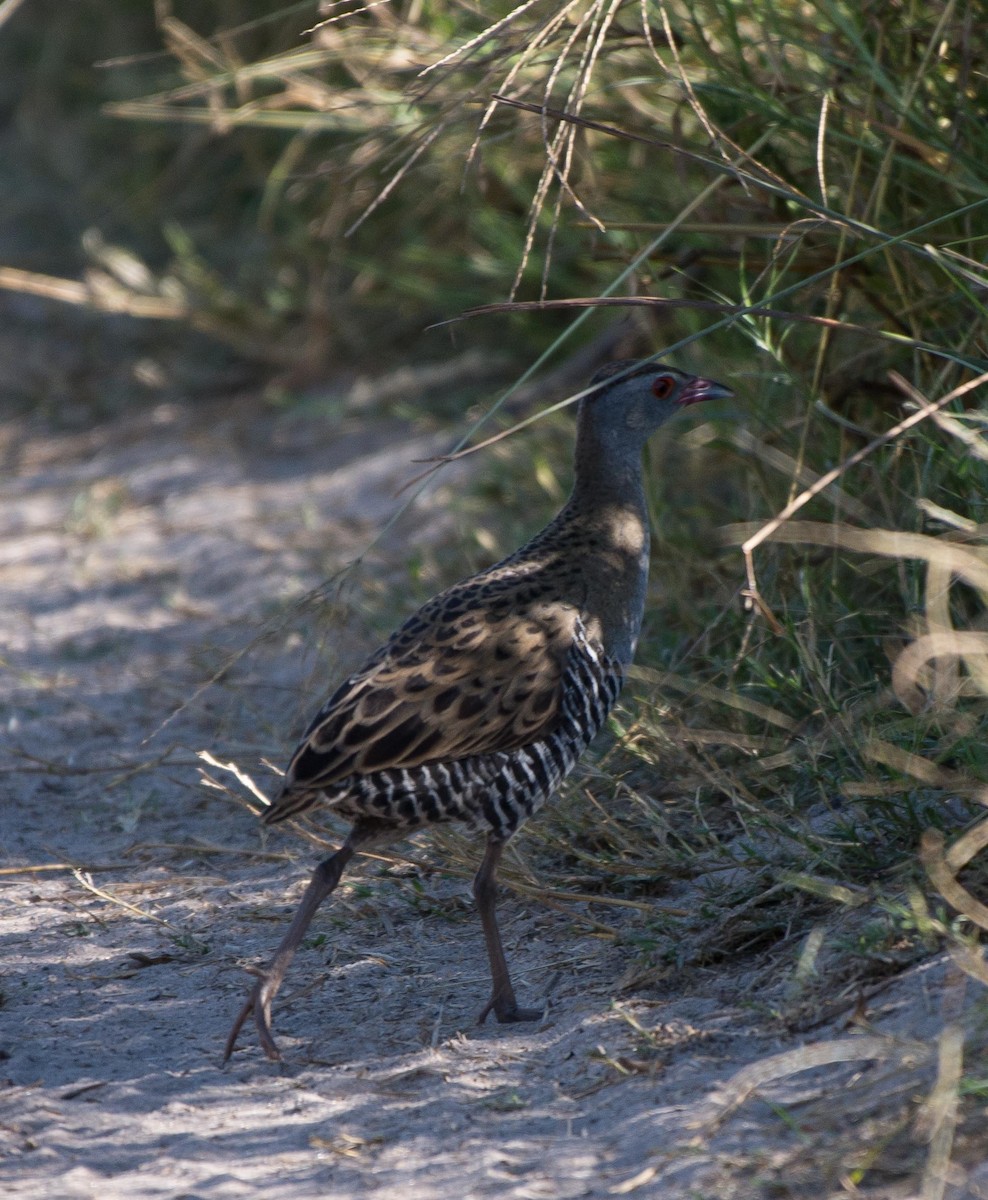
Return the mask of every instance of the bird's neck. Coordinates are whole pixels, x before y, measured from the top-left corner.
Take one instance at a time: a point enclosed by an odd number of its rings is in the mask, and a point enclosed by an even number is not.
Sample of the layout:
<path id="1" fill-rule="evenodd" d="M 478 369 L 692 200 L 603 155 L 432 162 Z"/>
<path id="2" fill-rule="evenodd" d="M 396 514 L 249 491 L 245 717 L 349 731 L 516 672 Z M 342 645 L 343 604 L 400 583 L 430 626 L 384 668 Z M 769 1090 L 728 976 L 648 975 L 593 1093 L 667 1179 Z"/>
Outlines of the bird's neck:
<path id="1" fill-rule="evenodd" d="M 579 528 L 583 559 L 583 575 L 587 589 L 587 610 L 598 618 L 603 642 L 609 654 L 625 666 L 632 660 L 644 612 L 649 558 L 649 523 L 643 482 L 642 447 L 632 439 L 599 432 L 591 428 L 580 429 L 576 450 L 574 487 L 569 501 L 559 519 Z"/>
<path id="2" fill-rule="evenodd" d="M 574 460 L 574 483 L 571 503 L 590 508 L 610 504 L 632 508 L 644 517 L 647 512 L 644 492 L 642 459 L 643 443 L 630 435 L 629 431 L 608 427 L 600 428 L 589 422 L 581 422 L 578 428 Z"/>

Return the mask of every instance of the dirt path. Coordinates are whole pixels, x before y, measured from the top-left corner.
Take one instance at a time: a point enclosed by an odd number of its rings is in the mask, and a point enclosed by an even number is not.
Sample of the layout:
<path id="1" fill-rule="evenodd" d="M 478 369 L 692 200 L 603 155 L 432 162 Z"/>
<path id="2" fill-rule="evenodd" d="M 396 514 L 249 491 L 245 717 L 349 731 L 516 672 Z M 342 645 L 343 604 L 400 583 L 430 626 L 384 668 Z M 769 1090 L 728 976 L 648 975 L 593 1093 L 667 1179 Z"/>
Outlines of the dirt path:
<path id="1" fill-rule="evenodd" d="M 390 424 L 350 431 L 310 418 L 251 417 L 234 404 L 158 408 L 75 436 L 15 423 L 4 432 L 0 538 L 0 689 L 0 865 L 3 869 L 0 1033 L 0 1191 L 16 1198 L 106 1200 L 346 1197 L 463 1198 L 912 1196 L 930 1173 L 930 1134 L 912 1122 L 936 1075 L 936 1037 L 966 1004 L 946 963 L 931 959 L 890 982 L 868 1005 L 867 1028 L 848 1028 L 849 1012 L 818 1028 L 787 1036 L 745 961 L 622 991 L 627 949 L 598 939 L 564 914 L 507 898 L 503 922 L 522 999 L 551 999 L 538 1027 L 475 1027 L 489 981 L 467 882 L 428 868 L 395 870 L 367 860 L 320 916 L 276 1009 L 285 1065 L 266 1063 L 250 1031 L 227 1069 L 220 1062 L 223 1039 L 245 992 L 244 966 L 269 954 L 316 855 L 292 833 L 263 837 L 245 809 L 199 781 L 197 750 L 248 765 L 264 783 L 263 755 L 281 763 L 299 722 L 322 690 L 303 647 L 316 635 L 303 617 L 232 665 L 219 683 L 165 726 L 160 723 L 236 650 L 251 641 L 278 603 L 303 593 L 371 540 L 412 460 L 439 446 Z M 443 535 L 442 494 L 397 529 L 361 578 L 386 582 L 407 544 Z M 929 1195 L 988 1197 L 988 1170 L 974 1158 Z M 344 608 L 327 630 L 352 660 L 367 632 Z M 863 1142 L 886 1156 L 859 1192 Z"/>

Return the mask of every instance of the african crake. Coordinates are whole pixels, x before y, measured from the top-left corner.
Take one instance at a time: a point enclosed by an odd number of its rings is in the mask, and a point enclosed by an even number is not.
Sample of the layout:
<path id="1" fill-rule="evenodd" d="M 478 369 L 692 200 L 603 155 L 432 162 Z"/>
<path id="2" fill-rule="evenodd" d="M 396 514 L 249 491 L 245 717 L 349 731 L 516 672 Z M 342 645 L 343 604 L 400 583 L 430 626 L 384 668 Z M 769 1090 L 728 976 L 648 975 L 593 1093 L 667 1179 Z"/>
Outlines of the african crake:
<path id="1" fill-rule="evenodd" d="M 479 1020 L 493 1011 L 499 1022 L 537 1019 L 542 1012 L 517 1006 L 495 916 L 496 869 L 506 841 L 548 799 L 601 726 L 618 693 L 634 653 L 644 611 L 648 567 L 649 533 L 642 474 L 642 451 L 647 438 L 679 409 L 705 399 L 730 396 L 728 387 L 655 363 L 618 362 L 599 370 L 578 412 L 573 492 L 560 514 L 527 544 L 495 566 L 440 593 L 406 621 L 363 667 L 342 683 L 313 720 L 289 765 L 281 791 L 262 818 L 270 825 L 323 803 L 354 823 L 342 847 L 317 867 L 282 943 L 253 988 L 231 1030 L 225 1049 L 229 1059 L 244 1021 L 253 1012 L 262 1047 L 272 1060 L 280 1057 L 271 1032 L 270 1005 L 319 905 L 335 888 L 348 861 L 360 850 L 385 844 L 432 823 L 458 820 L 487 832 L 486 853 L 473 885 L 489 957 L 494 990 Z"/>

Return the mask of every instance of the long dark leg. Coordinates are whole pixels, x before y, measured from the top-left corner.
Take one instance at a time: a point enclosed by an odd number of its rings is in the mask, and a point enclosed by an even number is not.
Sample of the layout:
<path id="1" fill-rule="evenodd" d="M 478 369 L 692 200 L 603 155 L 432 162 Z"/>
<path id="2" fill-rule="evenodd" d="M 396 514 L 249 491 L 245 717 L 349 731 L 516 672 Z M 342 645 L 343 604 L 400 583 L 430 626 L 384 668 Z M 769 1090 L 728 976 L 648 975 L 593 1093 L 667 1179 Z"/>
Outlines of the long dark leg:
<path id="1" fill-rule="evenodd" d="M 321 903 L 331 894 L 338 884 L 344 869 L 355 853 L 359 843 L 366 840 L 354 830 L 344 844 L 337 852 L 317 866 L 290 925 L 274 956 L 258 978 L 230 1031 L 225 1047 L 224 1062 L 230 1058 L 242 1027 L 252 1011 L 262 1047 L 269 1059 L 276 1061 L 282 1058 L 271 1034 L 271 1004 L 281 985 L 292 959 Z"/>
<path id="2" fill-rule="evenodd" d="M 511 981 L 496 918 L 496 871 L 505 843 L 492 838 L 488 840 L 484 858 L 473 884 L 474 897 L 482 923 L 492 975 L 492 997 L 478 1017 L 478 1024 L 482 1024 L 492 1010 L 500 1023 L 538 1020 L 544 1015 L 541 1009 L 519 1008 Z"/>

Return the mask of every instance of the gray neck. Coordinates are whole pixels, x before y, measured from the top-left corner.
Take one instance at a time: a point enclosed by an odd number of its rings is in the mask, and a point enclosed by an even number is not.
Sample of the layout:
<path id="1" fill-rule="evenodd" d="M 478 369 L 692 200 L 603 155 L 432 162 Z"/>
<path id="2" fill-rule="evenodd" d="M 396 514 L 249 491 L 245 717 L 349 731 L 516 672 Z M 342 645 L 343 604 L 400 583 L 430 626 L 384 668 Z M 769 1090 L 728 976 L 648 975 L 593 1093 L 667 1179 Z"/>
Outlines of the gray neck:
<path id="1" fill-rule="evenodd" d="M 589 533 L 587 556 L 583 574 L 588 590 L 588 609 L 599 618 L 607 652 L 623 666 L 629 665 L 633 657 L 645 607 L 649 554 L 649 527 L 642 468 L 643 439 L 627 428 L 596 428 L 590 421 L 582 421 L 578 430 L 573 491 L 567 508 L 570 520 L 576 520 Z"/>
<path id="2" fill-rule="evenodd" d="M 645 516 L 647 512 L 644 492 L 642 459 L 644 440 L 635 431 L 610 424 L 599 427 L 587 418 L 578 424 L 574 463 L 574 483 L 572 501 L 595 506 L 610 503 L 631 507 Z"/>

